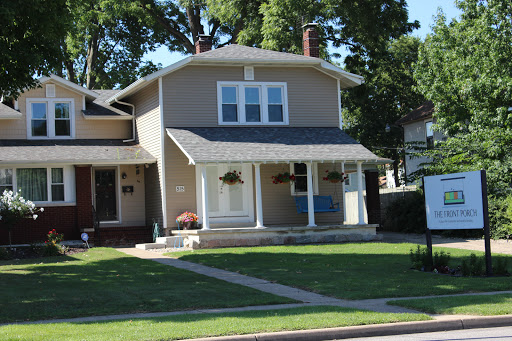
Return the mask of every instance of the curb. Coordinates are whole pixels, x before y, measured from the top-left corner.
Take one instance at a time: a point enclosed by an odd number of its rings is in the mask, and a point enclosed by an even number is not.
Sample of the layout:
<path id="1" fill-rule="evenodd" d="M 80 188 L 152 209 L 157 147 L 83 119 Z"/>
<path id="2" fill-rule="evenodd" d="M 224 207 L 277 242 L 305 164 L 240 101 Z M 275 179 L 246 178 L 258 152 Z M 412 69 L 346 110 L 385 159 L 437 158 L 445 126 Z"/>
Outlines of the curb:
<path id="1" fill-rule="evenodd" d="M 341 339 L 367 337 L 396 335 L 466 329 L 499 327 L 512 325 L 512 315 L 463 318 L 456 319 L 410 322 L 403 322 L 360 326 L 331 328 L 280 332 L 227 336 L 193 339 L 191 341 L 289 341 L 293 340 L 304 341 L 317 341 Z"/>

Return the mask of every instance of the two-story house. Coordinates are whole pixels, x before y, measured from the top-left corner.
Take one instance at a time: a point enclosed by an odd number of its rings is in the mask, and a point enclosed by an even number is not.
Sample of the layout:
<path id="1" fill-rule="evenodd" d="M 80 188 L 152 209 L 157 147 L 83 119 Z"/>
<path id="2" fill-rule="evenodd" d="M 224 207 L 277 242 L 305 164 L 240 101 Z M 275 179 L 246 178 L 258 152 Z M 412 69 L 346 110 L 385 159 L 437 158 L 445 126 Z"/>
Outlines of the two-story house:
<path id="1" fill-rule="evenodd" d="M 101 232 L 118 231 L 119 235 L 131 229 L 152 230 L 148 227 L 156 220 L 170 235 L 177 226 L 176 216 L 185 211 L 197 212 L 201 230 L 181 232 L 196 241 L 196 247 L 278 243 L 286 242 L 282 238 L 276 241 L 269 234 L 289 234 L 288 242 L 299 241 L 293 233 L 304 234 L 305 230 L 319 228 L 330 236 L 323 239 L 307 239 L 313 242 L 343 240 L 324 231 L 338 230 L 357 238 L 369 239 L 375 237 L 375 226 L 364 223 L 362 171 L 385 162 L 344 133 L 342 125 L 340 90 L 362 84 L 362 77 L 347 72 L 319 58 L 316 33 L 312 27 L 304 32 L 305 55 L 297 55 L 237 45 L 231 45 L 213 50 L 207 38 L 202 36 L 196 45 L 198 53 L 138 80 L 121 91 L 93 91 L 81 88 L 55 76 L 41 80 L 42 87 L 22 93 L 13 110 L 2 109 L 0 116 L 5 116 L 0 127 L 0 186 L 17 189 L 42 206 L 49 207 L 39 221 L 29 223 L 60 229 L 74 237 L 91 224 L 91 206 L 95 207 L 101 222 Z M 344 225 L 343 185 L 322 180 L 328 170 L 356 172 L 358 181 L 359 225 Z M 325 212 L 315 212 L 315 196 L 331 196 L 342 208 Z M 218 179 L 230 170 L 240 172 L 243 182 L 229 187 Z M 297 180 L 290 185 L 274 185 L 271 177 L 284 172 L 294 173 Z M 305 197 L 309 211 L 298 213 L 296 197 Z M 241 238 L 240 233 L 260 233 L 267 234 Z M 212 241 L 214 235 L 225 241 Z M 41 233 L 31 232 L 40 239 Z"/>

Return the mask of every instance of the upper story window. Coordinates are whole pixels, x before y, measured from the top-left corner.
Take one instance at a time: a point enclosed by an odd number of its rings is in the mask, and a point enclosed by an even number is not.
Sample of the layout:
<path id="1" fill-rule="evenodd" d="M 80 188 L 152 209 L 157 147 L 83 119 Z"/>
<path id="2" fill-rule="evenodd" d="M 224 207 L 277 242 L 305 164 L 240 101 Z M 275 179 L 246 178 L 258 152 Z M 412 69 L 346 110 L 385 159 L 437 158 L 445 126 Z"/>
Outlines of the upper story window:
<path id="1" fill-rule="evenodd" d="M 431 121 L 425 123 L 426 137 L 426 143 L 427 149 L 433 149 L 434 147 L 434 132 L 432 128 L 433 124 L 433 122 Z"/>
<path id="2" fill-rule="evenodd" d="M 270 82 L 272 83 L 250 82 L 217 82 L 218 104 L 218 122 L 222 125 L 288 125 L 287 90 L 286 83 Z"/>
<path id="3" fill-rule="evenodd" d="M 74 138 L 74 103 L 73 99 L 49 99 L 27 99 L 27 126 L 28 138 L 35 139 L 41 139 L 50 138 L 57 139 Z"/>

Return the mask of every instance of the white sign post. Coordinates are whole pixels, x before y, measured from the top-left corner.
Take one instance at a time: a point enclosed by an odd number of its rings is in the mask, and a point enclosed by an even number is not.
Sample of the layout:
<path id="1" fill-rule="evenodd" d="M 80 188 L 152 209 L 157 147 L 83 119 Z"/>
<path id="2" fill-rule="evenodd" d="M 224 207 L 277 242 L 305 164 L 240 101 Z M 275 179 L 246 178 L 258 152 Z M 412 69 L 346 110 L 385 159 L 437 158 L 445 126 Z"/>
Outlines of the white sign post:
<path id="1" fill-rule="evenodd" d="M 476 171 L 423 177 L 423 184 L 424 188 L 427 230 L 427 245 L 431 255 L 432 249 L 431 230 L 470 229 L 484 229 L 485 235 L 486 260 L 487 274 L 488 276 L 492 275 L 492 267 L 490 249 L 490 238 L 488 212 L 486 172 L 483 170 Z"/>

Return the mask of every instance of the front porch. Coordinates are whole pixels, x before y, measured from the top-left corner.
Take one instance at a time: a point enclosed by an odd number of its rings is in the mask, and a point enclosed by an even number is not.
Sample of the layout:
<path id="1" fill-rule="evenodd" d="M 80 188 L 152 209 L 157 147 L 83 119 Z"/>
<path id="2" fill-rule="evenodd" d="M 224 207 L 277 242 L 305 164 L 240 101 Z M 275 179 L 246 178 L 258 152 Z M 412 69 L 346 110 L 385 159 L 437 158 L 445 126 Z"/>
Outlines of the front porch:
<path id="1" fill-rule="evenodd" d="M 275 226 L 263 228 L 258 228 L 253 226 L 241 227 L 214 227 L 210 229 L 172 231 L 172 237 L 182 237 L 184 245 L 193 249 L 228 247 L 263 246 L 276 245 L 301 244 L 336 243 L 354 241 L 367 241 L 378 240 L 379 236 L 376 233 L 377 224 L 357 224 L 355 225 L 322 225 L 313 227 L 303 226 Z M 174 245 L 167 245 L 171 247 Z"/>

